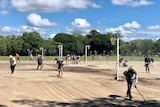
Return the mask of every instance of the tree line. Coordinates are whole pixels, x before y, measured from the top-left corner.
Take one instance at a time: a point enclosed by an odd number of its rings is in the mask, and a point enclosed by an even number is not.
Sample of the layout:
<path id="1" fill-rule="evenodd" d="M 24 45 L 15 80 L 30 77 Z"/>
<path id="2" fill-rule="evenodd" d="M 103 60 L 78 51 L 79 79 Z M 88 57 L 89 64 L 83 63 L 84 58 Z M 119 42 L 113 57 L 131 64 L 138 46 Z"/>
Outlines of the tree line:
<path id="1" fill-rule="evenodd" d="M 85 51 L 85 46 L 90 44 L 90 48 L 88 48 L 88 55 L 94 55 L 98 54 L 107 55 L 115 55 L 116 53 L 116 40 L 114 41 L 114 45 L 111 41 L 111 38 L 120 38 L 120 55 L 127 56 L 129 55 L 132 56 L 153 55 L 152 56 L 156 55 L 160 55 L 160 39 L 156 41 L 154 41 L 150 39 L 145 39 L 141 40 L 141 39 L 129 41 L 130 42 L 126 42 L 121 39 L 121 34 L 119 33 L 114 34 L 112 33 L 102 34 L 99 32 L 95 30 L 91 30 L 88 34 L 84 35 L 77 34 L 75 33 L 71 34 L 61 33 L 56 34 L 55 37 L 46 39 L 42 38 L 42 37 L 39 33 L 35 32 L 24 32 L 22 36 L 16 35 L 9 36 L 5 36 L 1 35 L 0 38 L 0 55 L 2 56 L 6 56 L 11 54 L 14 55 L 17 53 L 22 56 L 28 56 L 30 52 L 34 55 L 41 54 L 41 48 L 45 49 L 44 50 L 44 55 L 49 56 L 59 55 L 58 54 L 59 52 L 58 45 L 63 45 L 63 55 L 71 54 L 80 55 L 84 55 Z"/>

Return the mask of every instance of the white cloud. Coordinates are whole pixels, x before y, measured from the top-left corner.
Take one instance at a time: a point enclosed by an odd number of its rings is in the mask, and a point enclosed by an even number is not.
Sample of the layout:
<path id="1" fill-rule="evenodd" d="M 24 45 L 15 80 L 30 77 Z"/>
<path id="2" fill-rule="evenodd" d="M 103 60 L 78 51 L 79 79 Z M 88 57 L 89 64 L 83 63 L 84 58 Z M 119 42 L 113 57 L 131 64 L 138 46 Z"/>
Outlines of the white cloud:
<path id="1" fill-rule="evenodd" d="M 37 14 L 33 13 L 28 16 L 27 17 L 27 21 L 29 25 L 34 26 L 43 26 L 41 27 L 48 26 L 56 26 L 57 24 L 49 21 L 49 20 L 45 18 L 41 18 L 41 16 Z"/>
<path id="2" fill-rule="evenodd" d="M 7 32 L 7 33 L 11 32 L 11 27 L 9 26 L 2 26 L 1 29 L 2 32 Z"/>
<path id="3" fill-rule="evenodd" d="M 15 35 L 21 35 L 25 32 L 34 32 L 34 31 L 38 32 L 41 36 L 45 38 L 45 37 L 49 37 L 51 32 L 52 32 L 52 29 L 48 28 L 49 27 L 45 28 L 37 27 L 25 25 L 23 25 L 19 27 L 7 26 L 0 26 L 0 35 L 6 36 Z"/>
<path id="4" fill-rule="evenodd" d="M 95 4 L 92 0 L 11 0 L 11 2 L 12 6 L 16 8 L 19 12 L 57 12 L 64 11 L 72 9 L 84 9 L 88 7 L 99 8 L 100 8 L 100 5 Z"/>
<path id="5" fill-rule="evenodd" d="M 50 37 L 51 38 L 55 37 L 56 34 L 50 34 L 49 38 Z"/>
<path id="6" fill-rule="evenodd" d="M 106 32 L 118 33 L 118 32 L 122 34 L 122 36 L 134 35 L 134 34 L 136 30 L 136 29 L 141 28 L 141 25 L 135 21 L 130 22 L 132 23 L 127 23 L 116 28 L 108 28 L 107 27 Z"/>
<path id="7" fill-rule="evenodd" d="M 7 11 L 0 11 L 0 15 L 7 16 L 5 15 L 9 15 L 9 12 Z"/>
<path id="8" fill-rule="evenodd" d="M 145 6 L 149 5 L 154 4 L 154 2 L 150 2 L 146 0 L 112 0 L 112 4 L 115 5 L 128 5 L 134 7 L 141 6 Z"/>
<path id="9" fill-rule="evenodd" d="M 4 25 L 5 26 L 0 26 L 0 35 L 6 36 L 9 35 L 13 35 L 12 30 L 13 30 L 12 27 Z"/>
<path id="10" fill-rule="evenodd" d="M 48 30 L 44 28 L 36 27 L 24 25 L 23 24 L 20 28 L 19 32 L 22 34 L 25 32 L 31 32 L 35 31 L 39 33 L 41 34 L 39 35 L 43 35 L 42 36 L 46 34 L 47 34 L 47 32 Z"/>
<path id="11" fill-rule="evenodd" d="M 138 39 L 134 37 L 132 37 L 128 38 L 130 37 L 124 37 L 123 40 L 126 41 L 132 41 Z"/>
<path id="12" fill-rule="evenodd" d="M 147 29 L 150 30 L 160 30 L 160 25 L 157 25 L 153 26 L 148 26 Z"/>
<path id="13" fill-rule="evenodd" d="M 71 26 L 66 28 L 67 31 L 74 33 L 74 32 L 82 34 L 86 34 L 91 30 L 91 26 L 89 22 L 85 19 L 80 18 L 76 18 L 72 23 L 71 21 Z"/>
<path id="14" fill-rule="evenodd" d="M 70 24 L 74 27 L 82 28 L 86 28 L 90 27 L 90 25 L 86 19 L 78 18 L 77 18 Z"/>
<path id="15" fill-rule="evenodd" d="M 135 21 L 132 21 L 132 23 L 126 23 L 123 25 L 119 26 L 115 28 L 106 28 L 106 32 L 109 33 L 107 32 L 118 33 L 118 32 L 122 35 L 122 39 L 125 41 L 129 41 L 137 39 L 147 39 L 158 40 L 156 39 L 160 37 L 159 33 L 160 35 L 160 25 L 150 26 L 147 27 L 147 29 L 141 28 L 141 25 Z"/>
<path id="16" fill-rule="evenodd" d="M 108 28 L 107 27 L 106 32 L 110 32 L 114 33 L 119 32 L 123 32 L 124 30 L 122 26 L 118 26 L 120 27 L 114 28 L 110 27 L 112 28 Z"/>
<path id="17" fill-rule="evenodd" d="M 25 30 L 29 28 L 30 27 L 26 25 L 22 25 L 20 28 L 21 30 Z"/>
<path id="18" fill-rule="evenodd" d="M 123 27 L 129 29 L 133 29 L 140 28 L 142 26 L 140 24 L 135 21 L 132 21 L 132 23 L 127 23 L 123 25 Z"/>
<path id="19" fill-rule="evenodd" d="M 21 33 L 26 32 L 32 32 L 33 31 L 32 27 L 26 25 L 22 25 L 20 28 L 19 32 Z"/>

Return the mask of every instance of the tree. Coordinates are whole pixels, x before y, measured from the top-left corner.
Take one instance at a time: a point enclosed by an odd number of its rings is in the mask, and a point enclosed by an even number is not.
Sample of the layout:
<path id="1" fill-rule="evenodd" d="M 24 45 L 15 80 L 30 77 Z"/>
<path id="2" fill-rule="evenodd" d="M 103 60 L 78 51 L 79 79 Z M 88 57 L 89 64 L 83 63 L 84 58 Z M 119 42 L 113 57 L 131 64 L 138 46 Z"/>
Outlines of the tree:
<path id="1" fill-rule="evenodd" d="M 33 50 L 35 53 L 35 51 L 40 49 L 40 47 L 43 47 L 44 41 L 44 39 L 38 34 L 40 33 L 34 32 L 28 32 L 30 33 L 27 32 L 23 33 L 23 34 L 22 38 L 24 42 L 22 46 L 23 46 L 23 47 L 22 51 L 23 55 L 28 55 L 27 49 Z"/>
<path id="2" fill-rule="evenodd" d="M 7 44 L 5 38 L 2 36 L 0 36 L 0 55 L 6 55 L 7 51 Z"/>
<path id="3" fill-rule="evenodd" d="M 77 46 L 78 50 L 77 53 L 80 55 L 84 55 L 84 50 L 86 49 L 84 49 L 86 44 L 88 44 L 88 39 L 87 41 L 86 36 L 80 35 L 79 34 L 76 38 L 78 42 L 77 41 L 78 48 Z"/>
<path id="4" fill-rule="evenodd" d="M 156 41 L 153 45 L 152 51 L 154 55 L 159 55 L 160 57 L 160 47 L 159 49 L 160 45 L 160 39 Z"/>
<path id="5" fill-rule="evenodd" d="M 14 56 L 16 53 L 21 54 L 21 50 L 23 49 L 23 43 L 24 43 L 21 36 L 18 36 L 12 35 L 11 40 L 11 44 L 10 42 L 11 47 L 11 51 Z"/>
<path id="6" fill-rule="evenodd" d="M 52 39 L 56 42 L 58 42 L 63 45 L 64 53 L 64 55 L 69 54 L 67 53 L 72 54 L 78 54 L 79 46 L 78 48 L 79 43 L 75 36 L 67 34 L 61 33 L 58 34 Z"/>
<path id="7" fill-rule="evenodd" d="M 126 55 L 130 55 L 130 53 L 133 53 L 129 51 L 129 42 L 122 42 L 121 46 L 120 47 L 121 55 L 125 56 Z"/>
<path id="8" fill-rule="evenodd" d="M 153 41 L 151 40 L 142 40 L 139 46 L 139 50 L 137 50 L 143 54 L 141 55 L 151 55 L 151 51 L 153 47 Z"/>
<path id="9" fill-rule="evenodd" d="M 58 43 L 53 40 L 54 39 L 49 38 L 48 40 L 44 40 L 44 46 L 43 44 L 44 49 L 46 49 L 45 55 L 56 55 L 57 49 L 56 51 L 56 47 Z"/>
<path id="10" fill-rule="evenodd" d="M 111 48 L 110 35 L 106 34 L 101 34 L 93 36 L 90 42 L 91 48 L 90 50 L 93 52 L 96 50 L 98 54 L 102 54 L 105 50 L 106 53 L 110 52 Z"/>
<path id="11" fill-rule="evenodd" d="M 128 49 L 129 55 L 138 55 L 142 53 L 138 51 L 139 45 L 140 45 L 138 40 L 134 40 L 132 41 L 131 42 L 130 40 Z"/>
<path id="12" fill-rule="evenodd" d="M 91 38 L 95 36 L 100 35 L 100 32 L 99 32 L 95 30 L 91 30 L 87 36 L 89 38 Z"/>
<path id="13" fill-rule="evenodd" d="M 99 32 L 95 30 L 91 30 L 88 35 L 82 35 L 75 33 L 71 35 L 71 34 L 60 33 L 55 36 L 54 38 L 50 39 L 50 38 L 47 40 L 42 38 L 40 34 L 36 32 L 24 32 L 22 36 L 15 35 L 9 36 L 0 36 L 0 55 L 6 55 L 18 53 L 21 55 L 28 55 L 27 49 L 29 49 L 33 51 L 33 55 L 35 55 L 38 53 L 42 54 L 41 53 L 40 47 L 42 47 L 48 51 L 45 51 L 45 55 L 58 55 L 58 45 L 63 45 L 63 55 L 69 54 L 84 55 L 85 47 L 85 45 L 89 45 L 91 46 L 89 50 L 91 54 L 110 54 L 111 52 L 115 53 L 117 48 L 116 41 L 114 45 L 111 44 L 110 38 L 120 38 L 120 54 L 123 55 L 160 55 L 160 48 L 159 50 L 160 44 L 160 39 L 156 41 L 149 40 L 143 39 L 145 40 L 139 40 L 141 39 L 125 42 L 121 40 L 121 34 L 119 33 L 114 34 L 112 33 L 102 34 Z"/>

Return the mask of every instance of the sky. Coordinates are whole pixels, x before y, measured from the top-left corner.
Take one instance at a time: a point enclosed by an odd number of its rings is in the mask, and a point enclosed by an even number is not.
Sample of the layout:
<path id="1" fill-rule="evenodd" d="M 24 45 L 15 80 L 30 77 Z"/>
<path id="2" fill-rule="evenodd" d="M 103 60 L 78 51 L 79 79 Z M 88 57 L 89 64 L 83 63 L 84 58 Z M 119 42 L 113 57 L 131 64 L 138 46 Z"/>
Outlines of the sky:
<path id="1" fill-rule="evenodd" d="M 137 39 L 149 39 L 156 40 L 160 39 L 160 0 L 0 0 L 0 35 L 6 36 L 11 35 L 21 35 L 25 32 L 31 32 L 35 31 L 39 33 L 43 38 L 53 38 L 56 34 L 61 33 L 75 34 L 75 33 L 84 35 L 88 34 L 92 30 L 96 30 L 101 33 L 105 34 L 109 32 L 116 33 L 121 33 L 123 41 L 129 41 Z"/>

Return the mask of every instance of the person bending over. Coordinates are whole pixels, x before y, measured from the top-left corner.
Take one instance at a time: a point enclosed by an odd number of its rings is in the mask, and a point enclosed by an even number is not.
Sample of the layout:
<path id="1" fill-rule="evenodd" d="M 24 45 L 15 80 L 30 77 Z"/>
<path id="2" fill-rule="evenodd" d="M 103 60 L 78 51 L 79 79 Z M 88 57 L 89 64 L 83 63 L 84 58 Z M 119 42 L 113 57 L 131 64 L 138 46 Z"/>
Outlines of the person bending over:
<path id="1" fill-rule="evenodd" d="M 63 73 L 63 67 L 64 65 L 62 60 L 58 60 L 56 57 L 55 59 L 58 66 L 58 75 L 56 76 L 61 77 L 62 77 Z"/>

